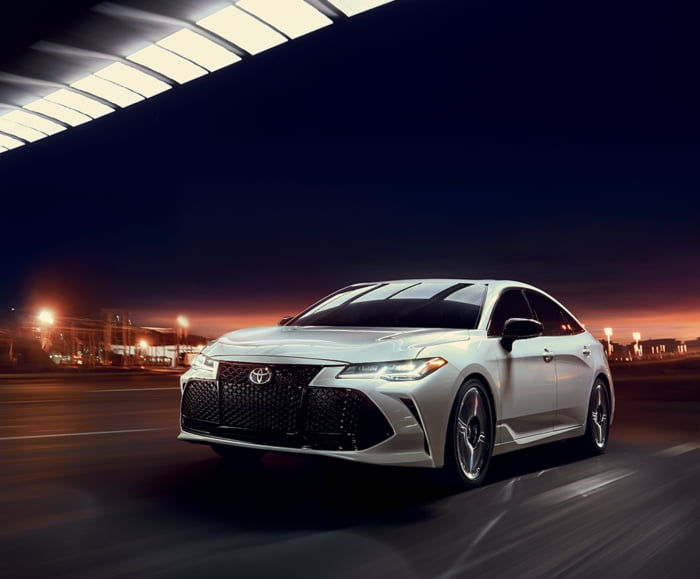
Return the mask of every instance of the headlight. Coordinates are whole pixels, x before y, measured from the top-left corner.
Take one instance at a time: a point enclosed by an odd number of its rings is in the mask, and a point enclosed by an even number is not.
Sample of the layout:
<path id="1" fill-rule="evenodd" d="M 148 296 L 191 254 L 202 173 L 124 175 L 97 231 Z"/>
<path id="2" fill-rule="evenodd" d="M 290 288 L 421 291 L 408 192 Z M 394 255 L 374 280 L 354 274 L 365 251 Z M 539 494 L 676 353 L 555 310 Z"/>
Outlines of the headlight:
<path id="1" fill-rule="evenodd" d="M 389 381 L 403 381 L 418 380 L 425 377 L 446 364 L 447 361 L 439 357 L 432 357 L 434 358 L 386 362 L 357 364 L 350 365 L 344 368 L 337 376 L 337 378 L 370 379 L 376 379 L 378 378 Z"/>
<path id="2" fill-rule="evenodd" d="M 214 374 L 215 374 L 217 367 L 217 362 L 211 358 L 210 358 L 205 355 L 200 353 L 194 359 L 191 364 L 191 369 L 202 370 L 207 370 Z"/>

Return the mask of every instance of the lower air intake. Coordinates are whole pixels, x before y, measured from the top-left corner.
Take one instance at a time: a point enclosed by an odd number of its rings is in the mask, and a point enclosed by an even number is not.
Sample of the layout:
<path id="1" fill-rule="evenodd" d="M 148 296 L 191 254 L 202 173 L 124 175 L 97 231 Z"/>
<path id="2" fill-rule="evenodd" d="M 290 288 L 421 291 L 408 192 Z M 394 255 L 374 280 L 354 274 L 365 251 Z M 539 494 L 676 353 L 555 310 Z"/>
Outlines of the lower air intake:
<path id="1" fill-rule="evenodd" d="M 233 363 L 219 363 L 219 380 L 193 380 L 187 383 L 182 398 L 182 422 L 184 430 L 254 443 L 285 447 L 303 447 L 330 450 L 359 450 L 368 448 L 392 436 L 393 431 L 383 414 L 365 394 L 354 389 L 308 386 L 322 367 L 297 365 L 267 365 L 273 376 L 266 384 L 253 384 L 250 378 L 252 370 L 261 367 L 255 364 Z"/>

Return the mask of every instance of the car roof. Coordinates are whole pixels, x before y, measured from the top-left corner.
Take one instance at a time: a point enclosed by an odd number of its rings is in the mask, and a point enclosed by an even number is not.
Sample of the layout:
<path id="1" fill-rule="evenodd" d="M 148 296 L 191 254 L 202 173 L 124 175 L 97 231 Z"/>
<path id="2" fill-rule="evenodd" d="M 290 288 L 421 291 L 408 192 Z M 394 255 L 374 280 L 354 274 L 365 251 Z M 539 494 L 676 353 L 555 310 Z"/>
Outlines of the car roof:
<path id="1" fill-rule="evenodd" d="M 346 287 L 354 287 L 366 285 L 380 284 L 399 283 L 403 284 L 408 283 L 465 283 L 479 285 L 487 285 L 496 289 L 508 287 L 519 287 L 544 291 L 539 288 L 524 282 L 508 279 L 499 279 L 485 278 L 481 279 L 473 278 L 398 278 L 396 279 L 388 279 L 360 282 L 354 283 Z"/>

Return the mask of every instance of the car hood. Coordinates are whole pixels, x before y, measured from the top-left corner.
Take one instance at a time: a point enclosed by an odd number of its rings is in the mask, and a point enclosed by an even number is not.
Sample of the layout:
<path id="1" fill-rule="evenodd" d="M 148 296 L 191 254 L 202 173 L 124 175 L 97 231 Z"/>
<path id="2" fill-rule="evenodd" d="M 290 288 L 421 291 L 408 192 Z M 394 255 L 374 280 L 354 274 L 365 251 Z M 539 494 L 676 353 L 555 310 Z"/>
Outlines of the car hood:
<path id="1" fill-rule="evenodd" d="M 373 362 L 414 358 L 420 355 L 421 350 L 429 346 L 469 339 L 469 331 L 460 329 L 367 328 L 281 326 L 271 326 L 234 331 L 224 335 L 206 348 L 205 355 L 219 360 L 269 357 L 300 358 L 347 363 Z"/>

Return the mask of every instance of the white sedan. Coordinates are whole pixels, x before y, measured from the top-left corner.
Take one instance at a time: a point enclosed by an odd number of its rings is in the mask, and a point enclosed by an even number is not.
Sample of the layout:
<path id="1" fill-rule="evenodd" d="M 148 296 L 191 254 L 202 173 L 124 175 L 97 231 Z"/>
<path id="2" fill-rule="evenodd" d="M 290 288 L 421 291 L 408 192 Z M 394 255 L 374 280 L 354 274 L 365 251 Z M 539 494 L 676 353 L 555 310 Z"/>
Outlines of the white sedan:
<path id="1" fill-rule="evenodd" d="M 431 468 L 449 483 L 470 488 L 484 482 L 491 456 L 562 439 L 574 439 L 589 452 L 605 452 L 615 404 L 613 383 L 604 348 L 561 303 L 538 288 L 514 280 L 416 279 L 353 284 L 332 294 L 276 326 L 244 329 L 228 333 L 208 345 L 181 377 L 181 440 L 208 445 L 224 457 L 242 461 L 271 451 L 320 455 L 368 463 Z"/>

